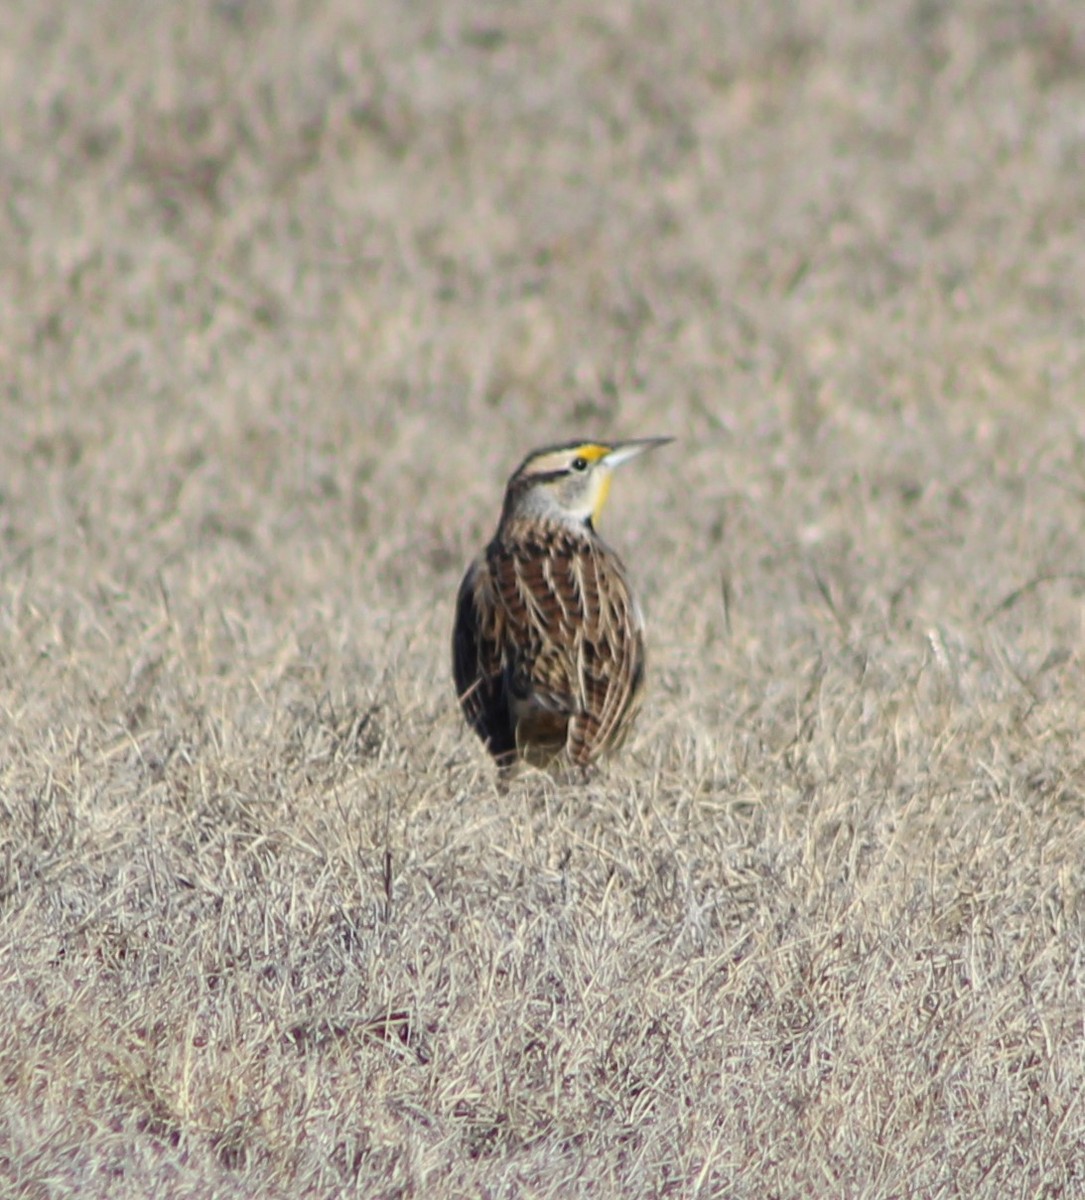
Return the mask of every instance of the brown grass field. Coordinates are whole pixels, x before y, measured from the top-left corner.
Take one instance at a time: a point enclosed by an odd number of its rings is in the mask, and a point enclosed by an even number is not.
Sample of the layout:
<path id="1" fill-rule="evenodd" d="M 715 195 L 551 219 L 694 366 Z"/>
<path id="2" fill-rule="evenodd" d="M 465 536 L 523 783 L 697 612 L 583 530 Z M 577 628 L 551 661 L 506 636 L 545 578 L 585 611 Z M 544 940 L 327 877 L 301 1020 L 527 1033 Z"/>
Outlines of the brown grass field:
<path id="1" fill-rule="evenodd" d="M 853 1197 L 1082 1198 L 1085 1188 L 1085 10 L 1079 0 L 716 0 L 558 0 L 553 5 L 378 0 L 6 0 L 0 15 L 0 1188 L 2 1197 Z M 649 694 L 630 744 L 585 783 L 525 773 L 504 792 L 454 704 L 448 646 L 454 592 L 467 560 L 492 532 L 506 476 L 529 448 L 561 437 L 677 437 L 618 478 L 603 532 L 629 563 L 650 621 Z"/>

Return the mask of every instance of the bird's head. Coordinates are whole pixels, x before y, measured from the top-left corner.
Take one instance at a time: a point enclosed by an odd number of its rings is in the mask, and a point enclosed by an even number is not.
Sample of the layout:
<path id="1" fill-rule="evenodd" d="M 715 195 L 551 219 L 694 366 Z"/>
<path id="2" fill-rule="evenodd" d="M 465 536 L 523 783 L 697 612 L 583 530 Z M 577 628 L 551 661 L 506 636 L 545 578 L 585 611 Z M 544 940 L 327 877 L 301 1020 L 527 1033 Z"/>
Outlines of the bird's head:
<path id="1" fill-rule="evenodd" d="M 569 525 L 594 527 L 607 500 L 614 469 L 647 451 L 674 440 L 670 438 L 646 438 L 612 443 L 580 441 L 545 447 L 529 454 L 509 479 L 502 520 L 523 517 L 560 521 Z"/>

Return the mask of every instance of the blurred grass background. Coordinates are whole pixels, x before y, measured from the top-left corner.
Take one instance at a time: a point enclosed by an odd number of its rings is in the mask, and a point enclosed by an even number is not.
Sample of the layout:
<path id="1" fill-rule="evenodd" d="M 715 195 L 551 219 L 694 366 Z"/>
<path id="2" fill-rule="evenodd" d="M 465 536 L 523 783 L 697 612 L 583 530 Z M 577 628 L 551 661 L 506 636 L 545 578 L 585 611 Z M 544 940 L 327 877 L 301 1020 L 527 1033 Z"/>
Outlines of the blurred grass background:
<path id="1" fill-rule="evenodd" d="M 851 3 L 395 3 L 101 0 L 81 7 L 11 0 L 0 13 L 0 791 L 0 1182 L 13 1195 L 653 1195 L 1076 1196 L 1084 1183 L 1082 521 L 1085 493 L 1085 13 L 1071 2 Z M 584 789 L 529 776 L 504 795 L 456 710 L 447 663 L 452 600 L 463 566 L 494 527 L 505 477 L 531 446 L 579 435 L 680 439 L 616 486 L 604 531 L 630 564 L 650 620 L 650 695 L 628 751 Z"/>

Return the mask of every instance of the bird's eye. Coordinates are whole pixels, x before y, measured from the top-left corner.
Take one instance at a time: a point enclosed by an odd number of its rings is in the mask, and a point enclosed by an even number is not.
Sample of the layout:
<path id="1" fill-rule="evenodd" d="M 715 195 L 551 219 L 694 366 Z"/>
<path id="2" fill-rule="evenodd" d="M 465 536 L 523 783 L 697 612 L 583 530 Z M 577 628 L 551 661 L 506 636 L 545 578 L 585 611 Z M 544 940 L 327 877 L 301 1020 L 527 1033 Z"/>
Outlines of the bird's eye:
<path id="1" fill-rule="evenodd" d="M 573 460 L 571 465 L 573 470 L 580 472 L 582 472 L 587 469 L 588 463 L 584 457 L 578 456 Z"/>

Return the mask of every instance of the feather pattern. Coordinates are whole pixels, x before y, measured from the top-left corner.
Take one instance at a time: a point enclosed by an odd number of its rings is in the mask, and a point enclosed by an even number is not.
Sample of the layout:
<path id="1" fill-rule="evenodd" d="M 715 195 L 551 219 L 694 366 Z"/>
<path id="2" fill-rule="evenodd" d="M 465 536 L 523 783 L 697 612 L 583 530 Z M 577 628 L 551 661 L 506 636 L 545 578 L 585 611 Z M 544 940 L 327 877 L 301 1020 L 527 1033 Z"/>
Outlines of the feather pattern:
<path id="1" fill-rule="evenodd" d="M 643 621 L 619 557 L 596 533 L 595 525 L 609 494 L 613 469 L 672 439 L 656 437 L 617 442 L 575 441 L 544 447 L 529 454 L 509 479 L 496 535 L 468 569 L 459 589 L 453 635 L 453 670 L 461 706 L 468 721 L 503 769 L 522 758 L 545 765 L 562 756 L 583 768 L 622 741 L 636 713 L 645 672 Z"/>
<path id="2" fill-rule="evenodd" d="M 587 524 L 577 528 L 559 521 L 511 520 L 504 523 L 489 546 L 469 568 L 459 592 L 453 642 L 454 673 L 460 701 L 468 721 L 498 760 L 508 762 L 516 755 L 544 759 L 565 750 L 572 762 L 583 767 L 620 741 L 635 714 L 646 662 L 642 622 L 619 558 Z"/>

